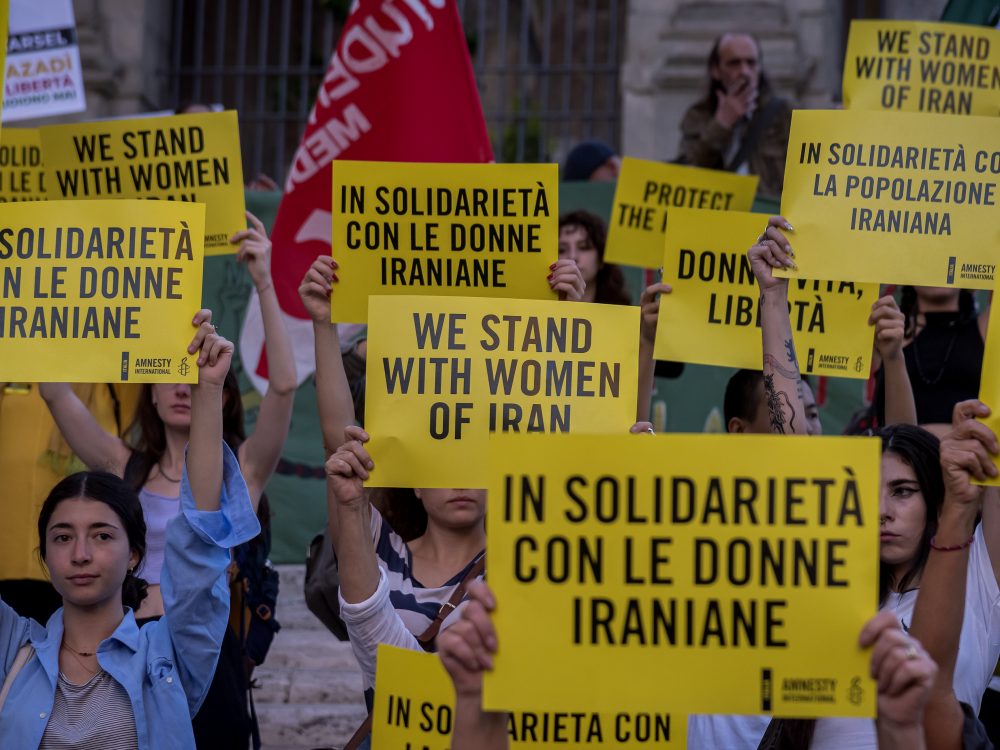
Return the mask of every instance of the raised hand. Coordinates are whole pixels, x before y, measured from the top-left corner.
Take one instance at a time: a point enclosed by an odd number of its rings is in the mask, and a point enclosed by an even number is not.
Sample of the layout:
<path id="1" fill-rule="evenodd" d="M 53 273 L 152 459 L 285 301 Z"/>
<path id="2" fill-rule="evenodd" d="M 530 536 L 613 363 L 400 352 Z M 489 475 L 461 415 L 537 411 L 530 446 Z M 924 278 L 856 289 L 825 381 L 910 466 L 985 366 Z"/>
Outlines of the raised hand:
<path id="1" fill-rule="evenodd" d="M 336 272 L 338 265 L 331 256 L 318 256 L 307 271 L 299 288 L 299 294 L 304 306 L 315 323 L 329 323 L 331 319 L 330 300 L 334 282 L 340 282 Z"/>

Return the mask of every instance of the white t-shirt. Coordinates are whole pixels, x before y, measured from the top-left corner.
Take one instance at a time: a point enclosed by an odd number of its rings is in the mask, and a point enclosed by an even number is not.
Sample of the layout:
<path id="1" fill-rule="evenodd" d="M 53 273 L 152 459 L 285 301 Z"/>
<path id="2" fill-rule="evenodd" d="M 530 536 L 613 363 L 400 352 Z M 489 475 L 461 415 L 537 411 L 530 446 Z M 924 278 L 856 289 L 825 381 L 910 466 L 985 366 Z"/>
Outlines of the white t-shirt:
<path id="1" fill-rule="evenodd" d="M 981 526 L 976 531 L 969 558 L 965 611 L 953 684 L 957 700 L 969 704 L 978 713 L 983 693 L 990 681 L 1000 653 L 1000 593 Z M 687 745 L 691 748 L 725 748 L 733 750 L 756 750 L 770 719 L 766 716 L 703 715 L 689 717 Z M 874 721 L 863 719 L 819 719 L 816 724 L 811 750 L 874 750 L 877 746 Z M 893 610 L 899 617 L 905 629 L 909 629 L 918 592 L 914 590 L 901 594 L 890 594 L 885 606 Z"/>

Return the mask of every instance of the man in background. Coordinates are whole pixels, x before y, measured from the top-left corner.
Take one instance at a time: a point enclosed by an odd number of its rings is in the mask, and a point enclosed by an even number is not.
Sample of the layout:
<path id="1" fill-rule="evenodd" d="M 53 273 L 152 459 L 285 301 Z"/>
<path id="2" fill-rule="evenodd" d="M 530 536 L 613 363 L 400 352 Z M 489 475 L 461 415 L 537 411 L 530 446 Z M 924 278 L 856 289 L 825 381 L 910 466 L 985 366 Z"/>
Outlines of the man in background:
<path id="1" fill-rule="evenodd" d="M 725 33 L 717 39 L 708 57 L 709 87 L 707 95 L 688 110 L 681 123 L 682 135 L 680 162 L 696 166 L 760 176 L 758 193 L 773 198 L 780 197 L 791 117 L 791 109 L 787 101 L 775 95 L 762 68 L 760 48 L 755 38 L 744 33 Z"/>

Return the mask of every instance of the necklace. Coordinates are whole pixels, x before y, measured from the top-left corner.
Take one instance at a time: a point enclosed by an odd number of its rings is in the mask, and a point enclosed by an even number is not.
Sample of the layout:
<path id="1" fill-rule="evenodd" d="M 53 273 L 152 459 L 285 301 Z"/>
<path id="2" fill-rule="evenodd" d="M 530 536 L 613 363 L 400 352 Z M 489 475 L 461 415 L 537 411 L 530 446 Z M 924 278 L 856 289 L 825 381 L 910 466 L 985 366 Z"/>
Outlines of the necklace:
<path id="1" fill-rule="evenodd" d="M 170 476 L 164 471 L 161 460 L 157 465 L 161 475 L 168 481 L 177 484 L 182 480 L 178 478 L 176 479 Z"/>
<path id="2" fill-rule="evenodd" d="M 912 346 L 917 373 L 922 381 L 929 386 L 936 386 L 943 376 L 947 368 L 949 360 L 955 346 L 960 330 L 957 320 L 949 323 L 948 327 L 952 329 L 952 334 L 941 362 L 940 368 L 934 377 L 928 377 L 924 370 L 920 355 L 918 343 L 919 334 L 914 337 Z M 926 324 L 921 331 L 921 334 L 926 328 Z"/>
<path id="3" fill-rule="evenodd" d="M 95 656 L 95 652 L 91 652 L 79 651 L 71 646 L 64 638 L 62 642 L 63 646 L 70 651 L 75 654 L 82 657 L 91 657 Z"/>

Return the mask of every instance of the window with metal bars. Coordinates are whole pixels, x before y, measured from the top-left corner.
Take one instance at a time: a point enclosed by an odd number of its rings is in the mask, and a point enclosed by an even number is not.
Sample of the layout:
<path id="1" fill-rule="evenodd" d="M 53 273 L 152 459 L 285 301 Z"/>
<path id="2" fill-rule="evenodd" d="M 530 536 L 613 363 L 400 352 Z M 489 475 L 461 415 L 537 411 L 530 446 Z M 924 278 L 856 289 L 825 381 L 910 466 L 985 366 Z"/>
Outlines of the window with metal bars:
<path id="1" fill-rule="evenodd" d="M 457 0 L 496 158 L 505 162 L 560 160 L 577 141 L 598 137 L 618 149 L 620 140 L 620 104 L 619 71 L 623 51 L 626 0 Z M 344 0 L 172 0 L 170 61 L 160 74 L 163 78 L 164 108 L 179 108 L 189 103 L 218 104 L 239 110 L 245 176 L 265 173 L 282 183 L 351 2 Z"/>

